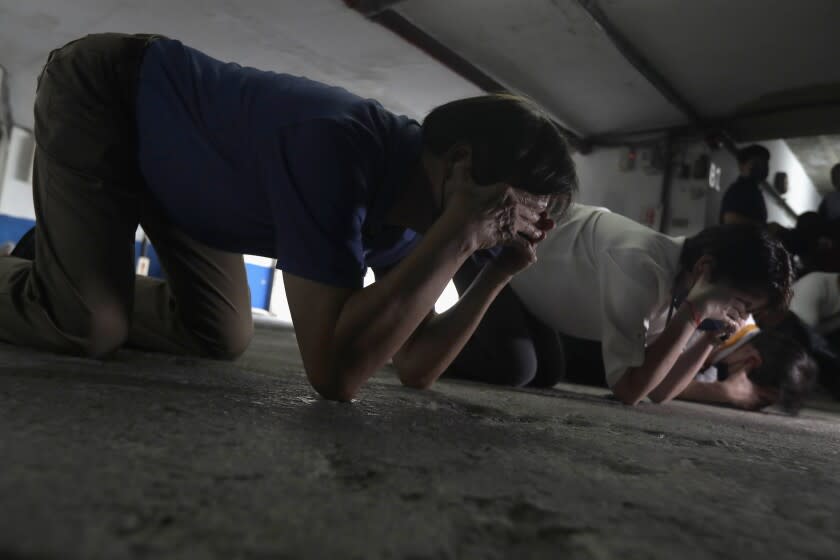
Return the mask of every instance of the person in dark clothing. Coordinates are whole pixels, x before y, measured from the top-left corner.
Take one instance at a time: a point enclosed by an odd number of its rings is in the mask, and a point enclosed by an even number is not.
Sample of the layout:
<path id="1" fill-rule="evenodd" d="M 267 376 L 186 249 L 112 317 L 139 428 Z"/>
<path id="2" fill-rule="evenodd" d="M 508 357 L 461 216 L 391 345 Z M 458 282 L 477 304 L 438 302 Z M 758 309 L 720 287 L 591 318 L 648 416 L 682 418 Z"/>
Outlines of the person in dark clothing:
<path id="1" fill-rule="evenodd" d="M 832 167 L 830 176 L 832 185 L 835 191 L 828 194 L 824 197 L 819 206 L 818 211 L 821 217 L 828 222 L 840 221 L 840 162 Z"/>
<path id="2" fill-rule="evenodd" d="M 806 323 L 792 311 L 787 311 L 778 319 L 768 326 L 769 330 L 789 337 L 798 343 L 811 355 L 818 365 L 818 383 L 836 399 L 840 401 L 840 345 L 828 338 Z"/>
<path id="3" fill-rule="evenodd" d="M 385 110 L 378 102 L 306 78 L 225 63 L 163 36 L 108 33 L 86 36 L 51 52 L 37 83 L 33 191 L 36 218 L 35 259 L 0 258 L 0 341 L 59 352 L 104 358 L 126 343 L 144 349 L 232 360 L 247 348 L 254 329 L 243 252 L 278 259 L 308 380 L 323 397 L 347 402 L 382 365 L 392 359 L 404 384 L 424 388 L 446 368 L 474 330 L 488 306 L 516 272 L 535 262 L 535 247 L 565 211 L 576 185 L 574 166 L 560 128 L 531 102 L 517 96 L 497 94 L 457 100 L 435 108 L 421 123 Z M 452 309 L 436 317 L 433 305 L 457 270 L 476 251 L 503 245 L 506 249 L 483 269 L 468 292 Z M 134 276 L 134 235 L 139 223 L 150 237 L 166 272 L 166 280 Z M 367 267 L 377 272 L 377 283 L 362 288 Z"/>
<path id="4" fill-rule="evenodd" d="M 540 321 L 527 310 L 510 286 L 506 286 L 499 294 L 469 341 L 445 372 L 444 377 L 515 387 L 551 387 L 564 378 L 568 359 L 564 353 L 561 334 Z M 454 276 L 453 281 L 459 294 L 463 296 L 483 268 L 483 259 L 479 257 L 468 260 Z"/>
<path id="5" fill-rule="evenodd" d="M 740 150 L 737 155 L 740 173 L 739 177 L 727 190 L 721 203 L 720 212 L 720 224 L 748 223 L 765 226 L 767 220 L 767 208 L 760 187 L 761 183 L 766 180 L 769 172 L 770 151 L 759 145 L 751 145 Z"/>

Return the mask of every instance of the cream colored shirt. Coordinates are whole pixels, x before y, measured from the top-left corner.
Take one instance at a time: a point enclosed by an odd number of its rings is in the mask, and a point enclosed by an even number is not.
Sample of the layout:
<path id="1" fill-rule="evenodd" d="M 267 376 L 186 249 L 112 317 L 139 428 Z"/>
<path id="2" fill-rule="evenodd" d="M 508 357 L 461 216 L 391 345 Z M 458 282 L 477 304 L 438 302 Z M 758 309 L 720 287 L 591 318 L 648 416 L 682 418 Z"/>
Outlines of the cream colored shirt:
<path id="1" fill-rule="evenodd" d="M 811 272 L 795 282 L 793 286 L 793 294 L 789 307 L 803 322 L 812 327 L 816 327 L 820 323 L 840 313 L 840 286 L 837 273 Z"/>
<path id="2" fill-rule="evenodd" d="M 644 362 L 645 349 L 664 329 L 672 297 L 673 285 L 679 269 L 679 258 L 684 240 L 667 236 L 603 208 L 573 204 L 567 214 L 537 249 L 538 261 L 512 279 L 512 287 L 529 311 L 546 324 L 565 334 L 602 342 L 604 363 L 608 384 L 613 387 L 628 368 L 640 366 Z"/>

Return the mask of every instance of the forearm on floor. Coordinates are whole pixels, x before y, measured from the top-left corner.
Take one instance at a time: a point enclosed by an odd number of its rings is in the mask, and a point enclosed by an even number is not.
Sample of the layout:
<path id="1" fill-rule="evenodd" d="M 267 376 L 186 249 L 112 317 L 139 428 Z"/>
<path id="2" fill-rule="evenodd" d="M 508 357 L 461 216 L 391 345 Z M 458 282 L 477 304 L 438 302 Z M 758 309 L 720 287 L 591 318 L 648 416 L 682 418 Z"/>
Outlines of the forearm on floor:
<path id="1" fill-rule="evenodd" d="M 458 225 L 442 219 L 431 228 L 414 251 L 382 279 L 352 295 L 343 305 L 333 334 L 331 348 L 333 359 L 332 369 L 336 370 L 353 392 L 379 368 L 395 355 L 430 312 L 448 282 L 474 249 L 468 241 L 469 237 L 458 229 Z"/>
<path id="2" fill-rule="evenodd" d="M 613 387 L 614 394 L 625 404 L 635 405 L 653 391 L 665 378 L 675 365 L 696 329 L 696 325 L 690 310 L 686 306 L 682 306 L 677 311 L 666 328 L 653 344 L 646 348 L 644 361 L 642 365 L 629 369 Z"/>
<path id="3" fill-rule="evenodd" d="M 416 331 L 394 358 L 394 363 L 404 384 L 419 388 L 425 388 L 434 383 L 458 355 L 472 335 L 495 298 L 509 281 L 511 277 L 496 269 L 491 263 L 484 267 L 464 294 L 455 305 L 445 312 L 430 319 Z"/>
<path id="4" fill-rule="evenodd" d="M 663 381 L 654 389 L 650 392 L 649 396 L 654 402 L 661 403 L 667 402 L 675 398 L 689 385 L 700 370 L 715 347 L 712 339 L 704 333 L 696 342 L 688 347 L 680 356 Z"/>
<path id="5" fill-rule="evenodd" d="M 692 379 L 677 396 L 676 399 L 698 402 L 725 404 L 730 403 L 724 387 L 721 382 L 711 382 L 707 383 L 698 381 Z"/>

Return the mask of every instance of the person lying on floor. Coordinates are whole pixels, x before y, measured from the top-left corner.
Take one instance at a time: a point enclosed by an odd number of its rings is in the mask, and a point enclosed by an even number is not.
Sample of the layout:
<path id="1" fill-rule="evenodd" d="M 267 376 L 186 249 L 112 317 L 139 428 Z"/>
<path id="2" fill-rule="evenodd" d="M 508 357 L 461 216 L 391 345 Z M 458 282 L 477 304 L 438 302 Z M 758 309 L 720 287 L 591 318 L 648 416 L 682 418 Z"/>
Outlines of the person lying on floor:
<path id="1" fill-rule="evenodd" d="M 688 239 L 669 237 L 605 209 L 573 203 L 565 218 L 539 247 L 537 263 L 515 276 L 510 287 L 499 295 L 469 342 L 447 371 L 448 376 L 506 384 L 551 385 L 564 375 L 571 379 L 580 363 L 587 363 L 621 401 L 632 405 L 647 397 L 656 402 L 665 402 L 679 396 L 724 337 L 737 331 L 750 312 L 767 307 L 784 307 L 789 299 L 792 276 L 791 257 L 779 242 L 757 225 L 733 224 L 711 227 Z M 479 268 L 469 263 L 468 270 L 455 276 L 463 286 Z M 600 361 L 591 359 L 593 346 L 600 346 Z M 582 351 L 571 341 L 583 339 L 586 350 Z M 559 345 L 557 332 L 565 339 Z"/>
<path id="2" fill-rule="evenodd" d="M 749 410 L 757 410 L 777 403 L 788 414 L 798 414 L 806 397 L 813 388 L 818 377 L 819 366 L 806 349 L 790 336 L 778 331 L 759 329 L 754 323 L 749 322 L 711 354 L 706 365 L 677 397 L 678 399 L 709 403 L 726 404 Z"/>
<path id="3" fill-rule="evenodd" d="M 809 325 L 790 309 L 783 313 L 777 314 L 766 314 L 758 322 L 763 332 L 768 330 L 776 332 L 797 342 L 816 362 L 818 366 L 818 388 L 826 391 L 835 399 L 840 400 L 840 346 L 836 333 L 822 334 Z"/>
<path id="4" fill-rule="evenodd" d="M 278 259 L 308 380 L 324 398 L 347 401 L 392 356 L 405 383 L 417 386 L 428 371 L 437 376 L 458 352 L 493 299 L 515 272 L 534 261 L 534 247 L 554 225 L 549 214 L 563 211 L 576 184 L 574 166 L 560 128 L 529 101 L 511 95 L 489 95 L 450 102 L 433 110 L 421 124 L 340 88 L 291 75 L 258 70 L 216 60 L 176 40 L 160 36 L 109 33 L 86 36 L 51 52 L 37 82 L 33 192 L 36 212 L 35 260 L 0 257 L 0 341 L 59 352 L 103 358 L 125 344 L 152 350 L 232 360 L 247 348 L 254 329 L 243 252 Z M 474 251 L 503 244 L 507 250 L 477 278 L 468 294 L 444 315 L 433 317 L 433 306 L 452 276 Z M 166 272 L 166 281 L 134 276 L 133 239 L 139 223 L 150 237 Z M 372 286 L 362 288 L 367 267 L 383 272 Z"/>

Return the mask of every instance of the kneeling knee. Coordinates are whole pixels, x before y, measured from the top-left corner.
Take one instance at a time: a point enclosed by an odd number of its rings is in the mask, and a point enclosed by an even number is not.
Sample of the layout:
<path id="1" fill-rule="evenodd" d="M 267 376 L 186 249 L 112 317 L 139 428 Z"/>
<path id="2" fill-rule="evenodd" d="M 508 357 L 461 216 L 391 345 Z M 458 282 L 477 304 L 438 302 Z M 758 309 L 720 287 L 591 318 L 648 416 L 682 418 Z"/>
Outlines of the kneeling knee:
<path id="1" fill-rule="evenodd" d="M 501 384 L 516 387 L 523 387 L 529 384 L 535 377 L 538 365 L 536 354 L 532 351 L 515 351 L 507 355 L 505 359 L 500 361 L 496 369 L 498 382 Z"/>
<path id="2" fill-rule="evenodd" d="M 126 342 L 129 332 L 129 319 L 127 313 L 120 309 L 110 306 L 98 306 L 91 309 L 85 321 L 87 324 L 83 334 L 77 338 L 81 341 L 81 353 L 91 358 L 101 358 L 110 354 L 117 350 Z"/>
<path id="3" fill-rule="evenodd" d="M 252 323 L 248 323 L 217 330 L 209 335 L 202 337 L 203 354 L 207 357 L 214 359 L 231 361 L 236 359 L 242 355 L 248 347 L 253 337 L 254 329 Z"/>

